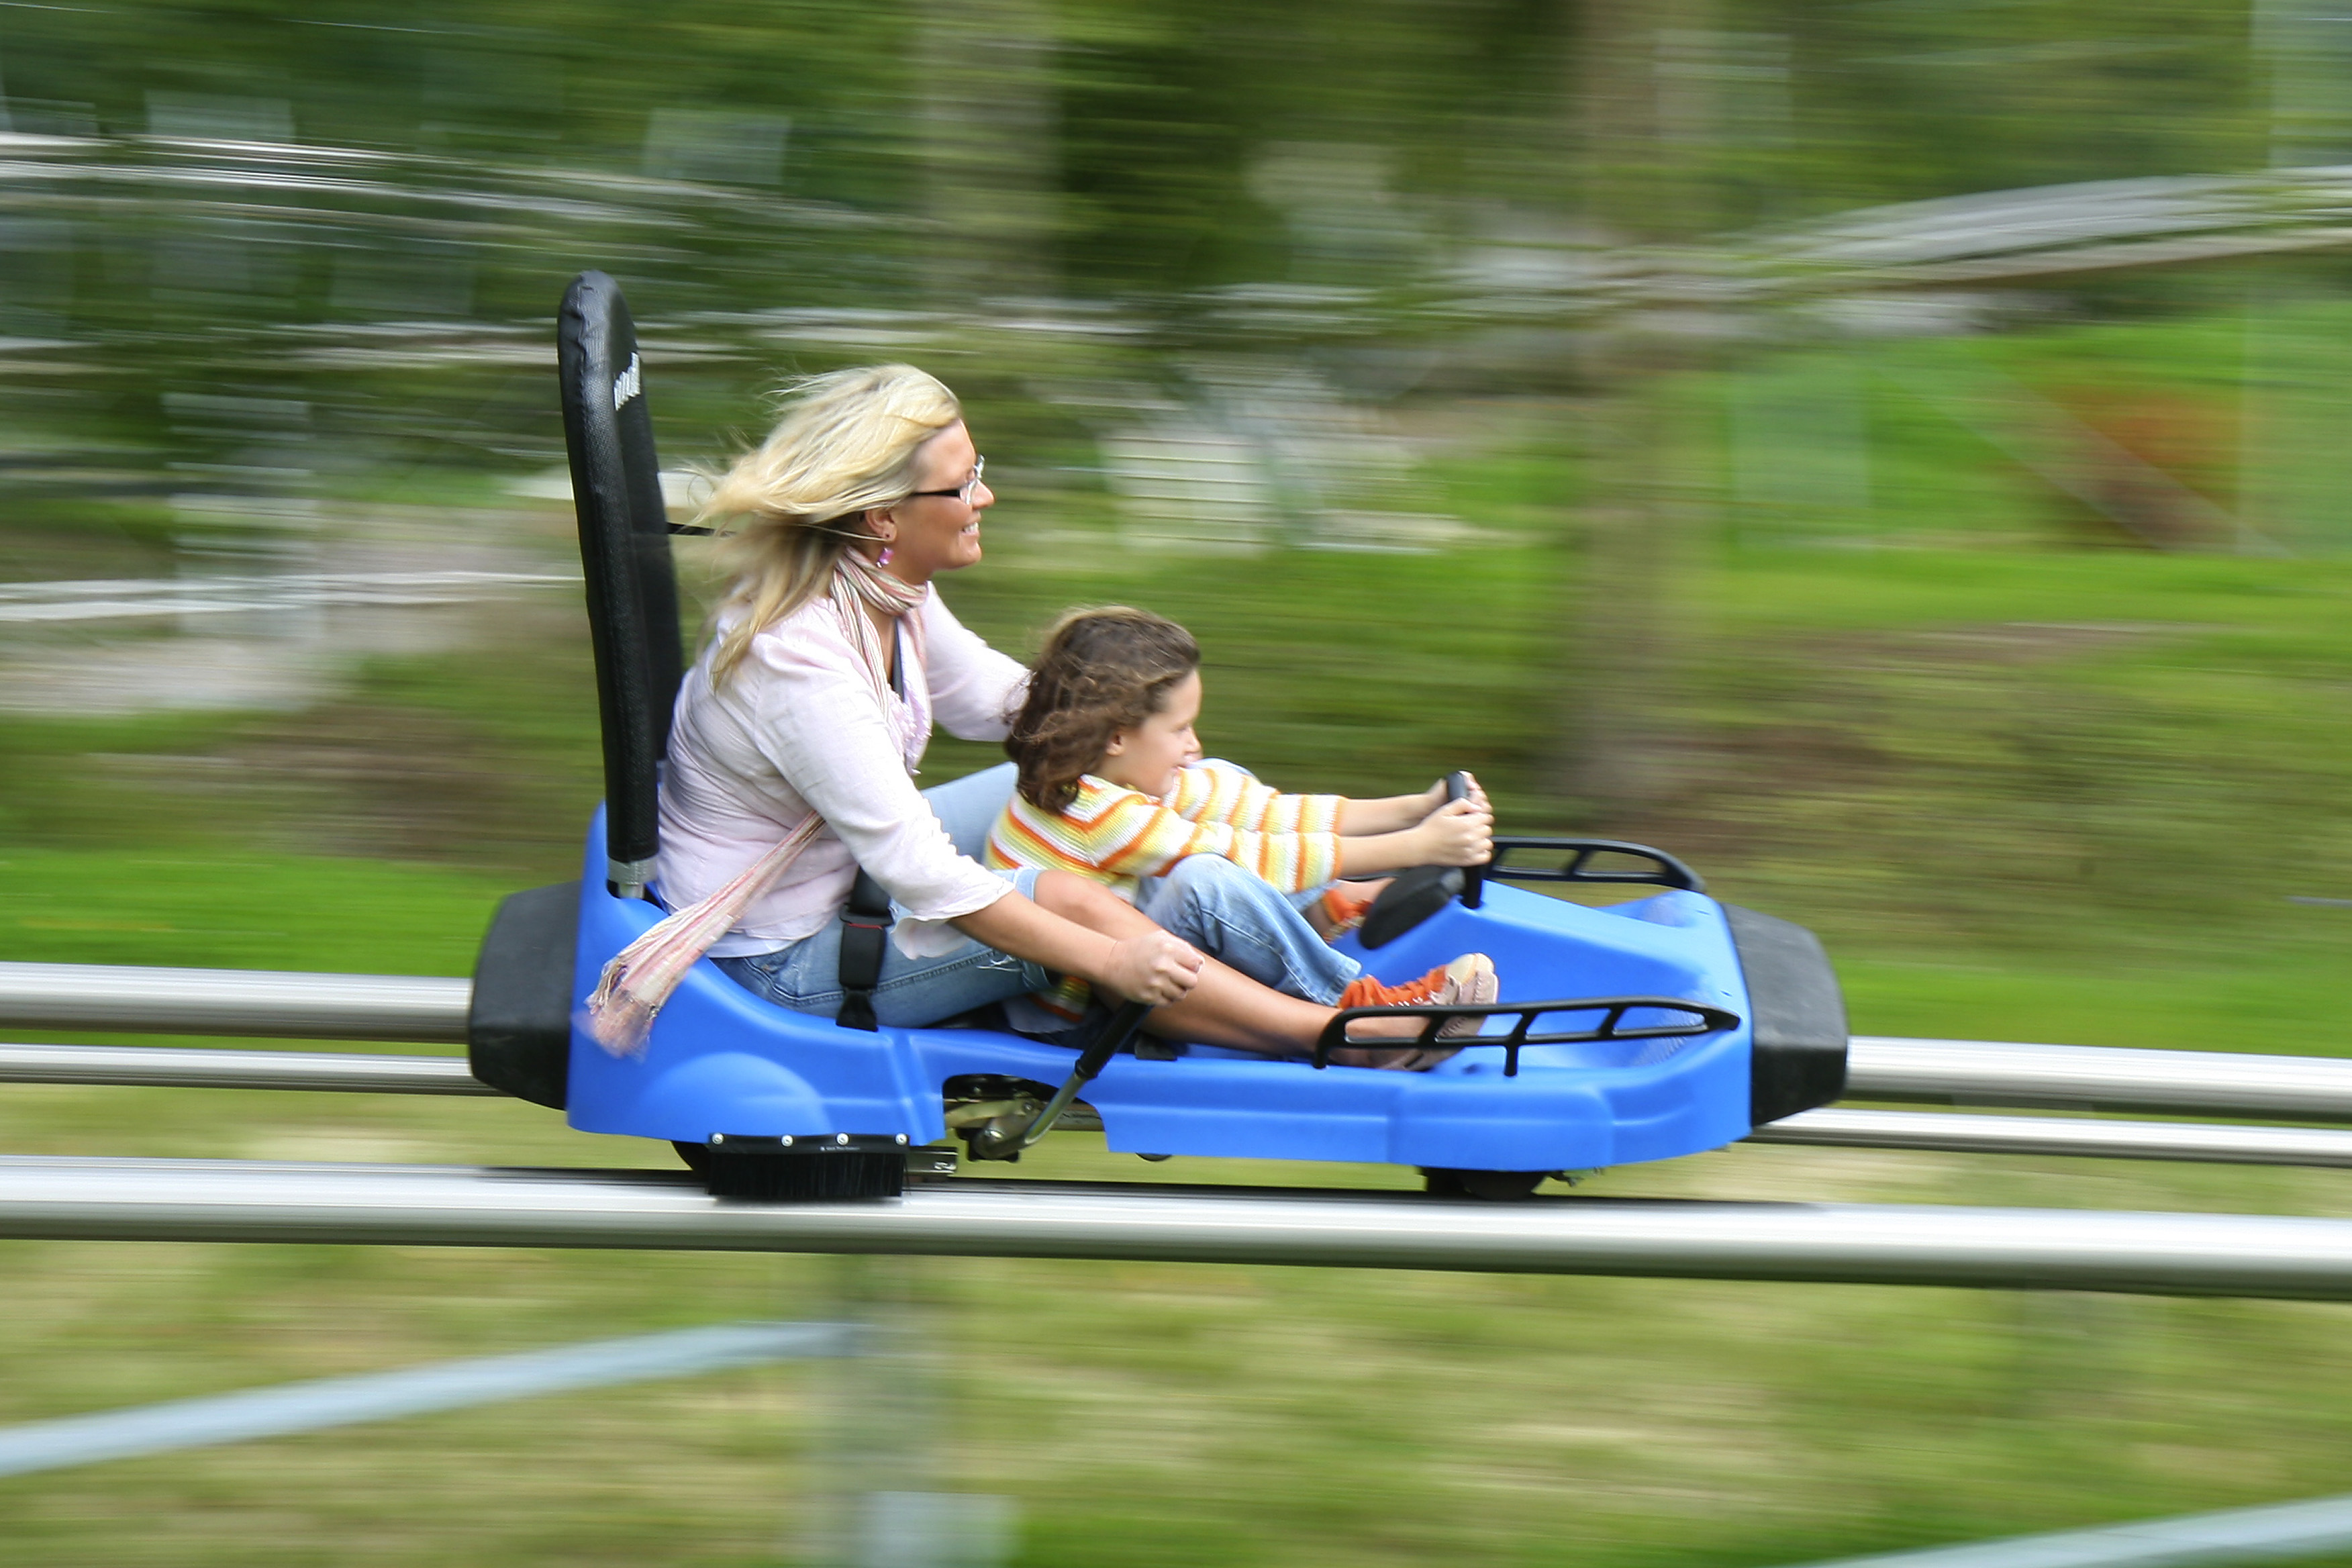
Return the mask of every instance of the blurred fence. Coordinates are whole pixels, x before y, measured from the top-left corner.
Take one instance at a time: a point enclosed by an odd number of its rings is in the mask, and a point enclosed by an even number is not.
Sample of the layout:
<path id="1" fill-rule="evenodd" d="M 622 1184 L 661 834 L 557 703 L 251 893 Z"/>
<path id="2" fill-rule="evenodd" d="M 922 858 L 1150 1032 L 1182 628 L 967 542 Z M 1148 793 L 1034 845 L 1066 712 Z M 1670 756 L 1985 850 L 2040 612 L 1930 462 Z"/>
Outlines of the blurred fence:
<path id="1" fill-rule="evenodd" d="M 2188 1568 L 2232 1563 L 2296 1561 L 2338 1554 L 2352 1546 L 2352 1497 L 2222 1511 L 1842 1560 L 1821 1568 Z"/>
<path id="2" fill-rule="evenodd" d="M 716 1325 L 540 1351 L 341 1377 L 0 1427 L 0 1476 L 11 1476 L 196 1447 L 240 1442 L 640 1381 L 680 1377 L 788 1359 L 857 1353 L 856 1328 L 846 1324 L 758 1322 Z"/>

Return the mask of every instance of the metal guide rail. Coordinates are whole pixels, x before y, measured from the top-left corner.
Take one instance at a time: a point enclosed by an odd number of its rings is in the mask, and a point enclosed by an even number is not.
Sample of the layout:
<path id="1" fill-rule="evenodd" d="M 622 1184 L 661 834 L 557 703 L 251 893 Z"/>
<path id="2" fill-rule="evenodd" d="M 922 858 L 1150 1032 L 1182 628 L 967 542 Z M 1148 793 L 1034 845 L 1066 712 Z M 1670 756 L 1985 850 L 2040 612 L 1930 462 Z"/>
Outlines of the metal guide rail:
<path id="1" fill-rule="evenodd" d="M 2303 1217 L 1917 1206 L 1547 1198 L 1504 1205 L 1380 1192 L 1335 1193 L 1233 1187 L 949 1180 L 915 1185 L 901 1198 L 771 1205 L 712 1199 L 688 1174 L 245 1162 L 0 1157 L 0 1237 L 23 1238 L 538 1247 L 1087 1258 L 2085 1290 L 2352 1300 L 2352 1221 Z"/>
<path id="2" fill-rule="evenodd" d="M 124 1087 L 246 1089 L 467 1096 L 504 1098 L 503 1092 L 474 1079 L 465 1058 L 362 1053 L 0 1043 L 0 1082 L 68 1084 Z"/>
<path id="3" fill-rule="evenodd" d="M 2352 1130 L 2110 1121 L 2074 1118 L 1919 1113 L 1833 1108 L 1801 1112 L 1755 1131 L 1748 1142 L 1792 1145 L 2352 1168 Z M 144 1047 L 0 1043 L 0 1082 L 160 1088 L 206 1088 L 502 1097 L 473 1078 L 462 1058 L 193 1047 Z M 1098 1125 L 1082 1108 L 1060 1125 L 1086 1131 Z"/>
<path id="4" fill-rule="evenodd" d="M 1754 1130 L 1746 1141 L 1759 1143 L 1947 1152 L 2136 1159 L 2178 1162 L 2352 1168 L 2352 1130 L 1959 1113 L 1882 1111 L 1833 1107 L 1801 1112 Z"/>
<path id="5" fill-rule="evenodd" d="M 2052 1108 L 2274 1119 L 2317 1122 L 2352 1122 L 2352 1058 L 1857 1037 L 1851 1041 L 1847 1098 L 1857 1100 Z"/>
<path id="6" fill-rule="evenodd" d="M 2011 1043 L 1854 1037 L 1850 1044 L 1847 1100 L 2109 1110 L 2352 1123 L 2352 1059 Z M 0 1027 L 463 1044 L 471 983 L 454 978 L 0 963 Z"/>
<path id="7" fill-rule="evenodd" d="M 472 987 L 468 980 L 452 978 L 183 968 L 0 963 L 0 1026 L 76 1030 L 464 1044 Z"/>
<path id="8" fill-rule="evenodd" d="M 1850 1047 L 1849 1099 L 2280 1119 L 2305 1122 L 2352 1121 L 2352 1059 L 1857 1037 Z M 0 1023 L 169 1033 L 463 1042 L 471 986 L 465 979 L 0 963 Z M 1756 1131 L 1754 1142 L 1966 1152 L 2352 1167 L 2352 1132 L 2315 1127 L 2261 1127 L 1882 1111 L 1837 1108 L 1801 1112 Z M 456 1057 L 264 1050 L 0 1043 L 0 1082 L 281 1089 L 497 1097 Z"/>
<path id="9" fill-rule="evenodd" d="M 1846 1099 L 1869 1100 L 2037 1107 L 2352 1122 L 2352 1059 L 2006 1043 L 1855 1037 L 1851 1043 Z M 0 963 L 0 1026 L 462 1044 L 471 983 L 454 978 Z"/>

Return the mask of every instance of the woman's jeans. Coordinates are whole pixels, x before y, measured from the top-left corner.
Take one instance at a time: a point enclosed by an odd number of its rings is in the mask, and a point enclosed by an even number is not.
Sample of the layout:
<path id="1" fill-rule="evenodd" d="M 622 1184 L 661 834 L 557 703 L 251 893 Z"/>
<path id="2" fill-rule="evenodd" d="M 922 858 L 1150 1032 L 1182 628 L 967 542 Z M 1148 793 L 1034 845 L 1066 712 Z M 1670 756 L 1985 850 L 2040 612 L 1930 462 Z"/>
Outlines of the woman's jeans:
<path id="1" fill-rule="evenodd" d="M 929 1025 L 1054 984 L 1050 972 L 968 939 L 944 955 L 912 959 L 886 939 L 880 975 L 871 998 L 877 1023 L 899 1027 Z M 836 1017 L 844 997 L 837 976 L 843 922 L 838 914 L 827 926 L 791 945 L 769 953 L 712 959 L 723 972 L 755 994 L 795 1011 Z M 1009 763 L 922 792 L 961 852 L 978 859 L 989 830 L 1011 794 L 1016 770 Z M 999 873 L 1024 896 L 1034 896 L 1036 871 L 1026 868 Z"/>
<path id="2" fill-rule="evenodd" d="M 879 978 L 870 998 L 877 1024 L 898 1026 L 930 1025 L 1052 985 L 1050 972 L 967 938 L 944 955 L 912 959 L 886 939 Z M 713 959 L 725 973 L 755 994 L 792 1010 L 836 1017 L 844 999 L 838 975 L 843 923 L 838 916 L 820 931 L 783 949 L 762 954 Z M 997 872 L 1025 896 L 1034 894 L 1034 869 Z"/>
<path id="3" fill-rule="evenodd" d="M 1276 991 L 1328 1005 L 1360 972 L 1360 965 L 1329 947 L 1300 913 L 1322 890 L 1288 895 L 1219 856 L 1195 856 L 1180 862 L 1164 877 L 1144 879 L 1139 908 L 1155 922 L 1189 943 Z M 1046 970 L 968 940 L 945 955 L 914 960 L 886 941 L 881 975 L 872 998 L 877 1023 L 898 1026 L 926 1026 L 1053 985 Z M 720 968 L 750 991 L 788 1008 L 828 1017 L 836 1016 L 843 999 L 837 975 L 842 923 L 838 917 L 819 931 L 772 953 L 714 959 Z M 960 850 L 977 858 L 990 829 L 1011 793 L 1014 771 L 1010 763 L 923 793 Z M 1034 896 L 1035 869 L 1000 872 L 1024 896 Z"/>

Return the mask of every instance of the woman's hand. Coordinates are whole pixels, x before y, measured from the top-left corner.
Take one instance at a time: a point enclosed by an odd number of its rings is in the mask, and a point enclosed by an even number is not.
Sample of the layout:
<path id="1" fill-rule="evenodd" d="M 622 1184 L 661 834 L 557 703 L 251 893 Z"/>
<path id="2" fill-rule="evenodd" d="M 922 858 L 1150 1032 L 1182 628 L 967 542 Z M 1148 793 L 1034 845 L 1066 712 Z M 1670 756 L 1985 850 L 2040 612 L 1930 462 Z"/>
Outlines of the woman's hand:
<path id="1" fill-rule="evenodd" d="M 1423 856 L 1420 864 L 1455 867 L 1480 865 L 1491 860 L 1493 819 L 1481 795 L 1440 805 L 1412 832 L 1419 839 Z"/>
<path id="2" fill-rule="evenodd" d="M 1113 942 L 1095 982 L 1129 999 L 1158 1006 L 1175 1002 L 1192 991 L 1199 979 L 1204 955 L 1167 931 L 1154 929 Z"/>
<path id="3" fill-rule="evenodd" d="M 1181 999 L 1198 984 L 1205 959 L 1198 951 L 1158 927 L 1103 885 L 1068 872 L 1045 871 L 1036 879 L 1037 902 L 1011 889 L 990 905 L 952 921 L 957 927 L 986 945 L 1065 974 L 1076 974 L 1120 996 L 1159 1006 Z"/>

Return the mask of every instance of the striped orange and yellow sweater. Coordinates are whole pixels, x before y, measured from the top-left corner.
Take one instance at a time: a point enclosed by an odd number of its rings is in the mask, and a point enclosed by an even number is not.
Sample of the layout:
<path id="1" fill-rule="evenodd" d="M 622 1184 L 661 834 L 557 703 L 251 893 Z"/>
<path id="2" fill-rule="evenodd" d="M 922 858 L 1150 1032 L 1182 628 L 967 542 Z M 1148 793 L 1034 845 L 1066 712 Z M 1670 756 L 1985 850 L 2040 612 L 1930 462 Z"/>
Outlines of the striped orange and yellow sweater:
<path id="1" fill-rule="evenodd" d="M 1104 882 L 1133 901 L 1144 878 L 1162 875 L 1188 856 L 1205 854 L 1227 858 L 1285 892 L 1303 890 L 1334 879 L 1339 865 L 1339 818 L 1344 796 L 1281 795 L 1234 763 L 1213 759 L 1180 772 L 1176 787 L 1164 800 L 1092 776 L 1081 776 L 1076 799 L 1060 813 L 1046 812 L 1014 794 L 989 835 L 983 859 L 992 868 L 1028 867 L 1071 871 Z M 1055 990 L 1036 999 L 1050 1010 L 1075 1018 L 1084 1012 L 1089 990 L 1085 981 L 1066 977 Z"/>

